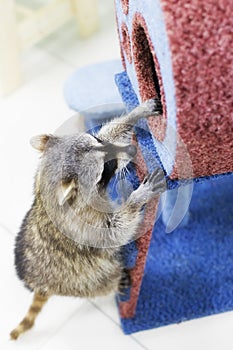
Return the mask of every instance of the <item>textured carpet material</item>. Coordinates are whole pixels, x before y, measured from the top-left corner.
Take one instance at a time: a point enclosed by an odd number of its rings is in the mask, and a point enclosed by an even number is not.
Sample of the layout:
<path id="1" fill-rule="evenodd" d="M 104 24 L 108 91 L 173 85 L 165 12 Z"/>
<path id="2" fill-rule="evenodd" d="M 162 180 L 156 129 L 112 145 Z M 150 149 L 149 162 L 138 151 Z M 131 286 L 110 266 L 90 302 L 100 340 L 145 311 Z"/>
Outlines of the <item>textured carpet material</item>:
<path id="1" fill-rule="evenodd" d="M 163 161 L 164 156 L 160 157 L 163 152 L 165 152 L 163 149 L 162 143 L 158 142 L 155 142 L 155 139 L 151 133 L 150 129 L 149 124 L 146 120 L 140 120 L 134 129 L 137 136 L 137 142 L 143 154 L 143 158 L 147 166 L 148 172 L 152 172 L 157 166 L 161 167 L 164 171 L 167 181 L 167 188 L 171 190 L 194 182 L 197 183 L 201 183 L 212 178 L 217 178 L 229 176 L 233 173 L 231 171 L 221 174 L 215 174 L 197 177 L 190 179 L 173 179 L 166 170 Z M 124 71 L 115 75 L 115 81 L 122 99 L 126 107 L 126 111 L 130 111 L 136 107 L 139 103 L 139 99 L 136 94 L 129 78 L 127 72 Z M 183 166 L 187 167 L 187 163 L 189 167 L 190 165 L 187 158 L 187 162 Z M 138 163 L 139 167 L 140 167 L 140 162 Z M 188 172 L 188 169 L 185 170 Z"/>
<path id="2" fill-rule="evenodd" d="M 159 141 L 163 143 L 163 152 L 158 147 L 158 152 L 167 173 L 173 178 L 199 177 L 230 172 L 233 168 L 233 75 L 232 65 L 233 61 L 232 39 L 233 35 L 233 2 L 229 0 L 188 1 L 182 0 L 177 3 L 171 0 L 150 0 L 146 1 L 134 0 L 129 1 L 127 16 L 123 11 L 121 0 L 115 0 L 120 42 L 124 42 L 124 32 L 122 28 L 127 28 L 127 48 L 125 53 L 122 43 L 123 61 L 137 96 L 141 101 L 153 96 L 160 96 L 163 106 L 164 115 L 162 119 L 149 123 L 155 136 L 155 144 Z M 186 161 L 183 156 L 189 156 L 192 167 L 192 173 L 182 166 Z M 131 48 L 132 64 L 129 59 L 129 45 Z"/>
<path id="3" fill-rule="evenodd" d="M 212 199 L 212 187 L 216 192 L 215 196 L 221 196 L 218 192 L 218 183 L 225 196 L 224 183 L 230 190 L 233 182 L 233 177 L 231 173 L 194 178 L 192 182 L 188 180 L 173 180 L 166 173 L 168 189 L 168 196 L 171 193 L 161 215 L 154 226 L 152 239 L 148 254 L 148 246 L 152 232 L 148 230 L 144 240 L 125 246 L 123 251 L 125 264 L 130 270 L 132 281 L 132 290 L 127 290 L 126 295 L 118 300 L 119 308 L 123 330 L 127 334 L 142 330 L 203 316 L 232 309 L 232 303 L 227 299 L 227 295 L 222 295 L 223 303 L 217 307 L 212 306 L 208 296 L 209 286 L 204 285 L 205 279 L 201 280 L 190 300 L 184 300 L 189 297 L 190 291 L 186 282 L 179 287 L 182 278 L 186 279 L 186 274 L 182 275 L 182 269 L 174 292 L 170 291 L 174 283 L 168 274 L 168 280 L 172 284 L 163 289 L 166 282 L 166 268 L 163 272 L 164 261 L 158 261 L 159 269 L 157 276 L 150 275 L 151 270 L 156 269 L 157 253 L 156 239 L 157 235 L 166 241 L 171 254 L 179 256 L 179 252 L 183 250 L 181 238 L 181 245 L 178 250 L 178 241 L 173 245 L 175 234 L 187 236 L 190 231 L 190 236 L 197 233 L 205 237 L 206 224 L 202 227 L 202 216 L 193 220 L 193 207 L 198 208 L 196 198 L 204 192 L 212 203 L 207 211 L 210 230 L 222 230 L 223 234 L 230 232 L 233 236 L 232 203 L 227 203 L 227 208 L 220 209 L 226 212 L 219 227 L 215 226 L 216 222 L 215 215 L 217 215 L 219 202 Z M 136 164 L 137 174 L 131 173 L 141 181 L 147 172 L 151 172 L 158 166 L 163 167 L 148 126 L 146 120 L 141 120 L 135 129 L 139 146 Z M 167 218 L 170 218 L 177 195 L 176 190 L 191 183 L 194 187 L 194 192 L 189 210 L 185 209 L 186 215 L 172 234 L 166 235 Z M 118 88 L 124 102 L 130 110 L 138 105 L 138 99 L 136 95 L 126 72 L 122 72 L 115 77 Z M 147 227 L 155 222 L 155 207 L 147 207 L 146 217 Z M 199 270 L 195 271 L 196 262 L 192 261 L 193 274 L 199 274 L 201 265 L 197 262 Z M 159 296 L 154 291 L 160 284 L 160 278 L 163 278 Z M 183 295 L 176 300 L 176 296 L 178 288 L 182 289 Z M 198 288 L 205 288 L 198 298 L 195 294 Z M 195 248 L 202 249 L 203 238 Z M 219 263 L 216 256 L 210 258 L 215 264 Z M 170 308 L 165 306 L 161 307 L 168 298 Z M 202 211 L 206 198 L 198 201 L 202 203 Z M 172 268 L 177 269 L 178 259 Z M 223 222 L 227 217 L 226 230 Z M 206 254 L 206 259 L 209 259 L 210 250 Z M 195 307 L 191 304 L 196 296 Z M 205 249 L 212 243 L 207 241 Z M 184 203 L 190 198 L 183 198 Z M 174 312 L 177 301 L 178 309 Z M 157 259 L 161 259 L 160 252 Z M 203 299 L 206 305 L 202 305 Z M 224 199 L 220 205 L 223 206 Z M 185 250 L 188 246 L 187 240 Z M 223 258 L 221 264 L 225 263 Z M 203 270 L 202 275 L 207 272 Z M 233 277 L 231 281 L 233 288 Z M 178 208 L 180 212 L 183 208 Z M 211 182 L 211 185 L 205 184 Z M 187 250 L 187 259 L 189 253 Z"/>
<path id="4" fill-rule="evenodd" d="M 127 292 L 127 296 L 119 297 L 119 311 L 122 318 L 134 317 L 140 291 L 146 260 L 147 255 L 152 233 L 153 225 L 156 216 L 158 203 L 158 197 L 150 202 L 145 209 L 144 218 L 143 222 L 139 230 L 141 237 L 137 239 L 135 243 L 131 243 L 124 247 L 123 253 L 125 258 L 124 259 L 124 266 L 130 271 L 131 286 Z M 137 164 L 135 177 L 137 177 L 133 180 L 137 182 L 137 187 L 147 174 L 147 168 L 144 160 L 139 148 L 138 150 L 135 162 Z M 131 256 L 133 256 L 133 262 L 131 257 Z"/>
<path id="5" fill-rule="evenodd" d="M 125 333 L 131 333 L 180 321 L 233 309 L 232 300 L 233 289 L 232 274 L 230 274 L 233 259 L 231 246 L 233 238 L 232 225 L 233 220 L 232 207 L 232 175 L 228 173 L 224 175 L 203 176 L 194 179 L 195 186 L 190 209 L 189 218 L 184 225 L 180 225 L 171 235 L 165 235 L 166 225 L 160 216 L 152 232 L 151 228 L 155 220 L 155 212 L 157 208 L 157 203 L 147 208 L 145 219 L 146 234 L 140 239 L 125 246 L 122 255 L 125 265 L 130 271 L 132 282 L 132 287 L 126 291 L 125 295 L 118 297 L 122 326 Z M 155 167 L 160 166 L 164 169 L 167 179 L 168 189 L 177 189 L 191 181 L 189 180 L 171 179 L 160 156 L 163 151 L 163 146 L 158 152 L 161 142 L 156 142 L 150 133 L 151 125 L 144 120 L 140 122 L 135 130 L 139 147 L 136 171 L 131 168 L 132 182 L 135 189 L 147 172 L 151 172 Z M 127 74 L 125 71 L 115 77 L 120 94 L 116 99 L 121 102 L 121 96 L 129 111 L 139 104 L 140 96 L 135 93 Z M 93 105 L 86 102 L 86 108 L 91 110 L 85 121 L 92 127 L 97 127 L 110 116 L 108 111 L 91 109 Z M 67 94 L 71 93 L 73 97 L 70 107 L 80 110 L 80 96 L 74 92 L 74 85 L 67 84 L 66 89 Z M 88 97 L 89 90 L 84 78 L 80 80 L 77 75 L 74 79 L 79 86 L 76 92 L 82 89 Z M 92 84 L 98 89 L 98 79 L 93 79 L 99 75 L 93 72 L 99 68 L 93 66 Z M 112 69 L 107 70 L 108 64 L 105 73 L 109 75 Z M 201 252 L 200 259 L 197 253 Z M 117 95 L 116 89 L 113 94 Z M 208 285 L 210 279 L 212 284 Z M 166 206 L 163 212 L 167 210 Z"/>
<path id="6" fill-rule="evenodd" d="M 213 178 L 200 184 L 195 183 L 190 209 L 190 219 L 186 226 L 177 228 L 172 234 L 165 234 L 165 227 L 161 219 L 156 222 L 151 240 L 136 310 L 134 317 L 121 319 L 123 329 L 126 334 L 196 318 L 226 311 L 233 310 L 233 207 L 232 203 L 233 189 L 233 175 L 227 177 Z"/>

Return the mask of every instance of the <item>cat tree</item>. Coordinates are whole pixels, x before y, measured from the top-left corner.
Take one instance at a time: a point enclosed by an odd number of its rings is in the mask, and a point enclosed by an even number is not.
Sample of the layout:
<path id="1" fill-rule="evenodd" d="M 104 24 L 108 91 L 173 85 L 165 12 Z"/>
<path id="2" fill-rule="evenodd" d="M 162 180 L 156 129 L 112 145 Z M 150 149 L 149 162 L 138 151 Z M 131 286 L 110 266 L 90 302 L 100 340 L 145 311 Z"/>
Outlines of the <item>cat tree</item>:
<path id="1" fill-rule="evenodd" d="M 130 271 L 132 284 L 123 296 L 117 297 L 122 326 L 126 334 L 217 313 L 233 309 L 233 183 L 232 179 L 233 163 L 233 42 L 233 4 L 231 0 L 214 1 L 184 0 L 177 2 L 169 0 L 115 0 L 117 27 L 118 29 L 123 69 L 120 69 L 119 62 L 103 63 L 97 66 L 87 67 L 73 75 L 66 84 L 65 93 L 68 104 L 76 110 L 88 108 L 88 98 L 78 102 L 79 94 L 89 97 L 90 86 L 96 86 L 98 93 L 91 96 L 91 106 L 101 104 L 105 101 L 119 102 L 123 101 L 129 111 L 142 101 L 155 97 L 160 98 L 163 108 L 163 116 L 141 121 L 135 129 L 135 139 L 138 145 L 138 151 L 131 177 L 132 184 L 136 188 L 148 172 L 152 172 L 158 166 L 162 167 L 167 179 L 168 191 L 161 199 L 152 201 L 145 210 L 145 218 L 142 226 L 143 234 L 138 240 L 129 244 L 123 248 L 123 257 L 125 265 Z M 90 127 L 98 124 L 99 115 L 96 121 L 86 113 L 86 124 Z M 120 95 L 114 90 L 113 79 L 114 74 Z M 86 79 L 88 70 L 92 72 L 91 81 Z M 101 81 L 106 82 L 102 95 Z"/>

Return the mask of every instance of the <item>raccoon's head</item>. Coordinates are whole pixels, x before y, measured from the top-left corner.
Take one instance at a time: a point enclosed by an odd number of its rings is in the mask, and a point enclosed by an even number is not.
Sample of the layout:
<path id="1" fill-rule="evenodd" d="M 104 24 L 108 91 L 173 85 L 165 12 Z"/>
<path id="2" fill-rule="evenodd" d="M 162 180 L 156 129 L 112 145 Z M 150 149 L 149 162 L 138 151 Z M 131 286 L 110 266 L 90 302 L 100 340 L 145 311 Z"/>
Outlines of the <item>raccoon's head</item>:
<path id="1" fill-rule="evenodd" d="M 86 133 L 63 136 L 62 137 L 50 135 L 42 135 L 32 138 L 31 143 L 33 147 L 42 152 L 41 162 L 39 168 L 37 176 L 37 188 L 47 196 L 51 198 L 51 205 L 54 200 L 61 206 L 68 201 L 72 201 L 79 196 L 80 193 L 86 197 L 90 198 L 105 190 L 110 180 L 118 169 L 122 168 L 122 164 L 126 165 L 136 154 L 136 147 L 130 144 L 110 143 L 102 140 L 97 137 Z"/>

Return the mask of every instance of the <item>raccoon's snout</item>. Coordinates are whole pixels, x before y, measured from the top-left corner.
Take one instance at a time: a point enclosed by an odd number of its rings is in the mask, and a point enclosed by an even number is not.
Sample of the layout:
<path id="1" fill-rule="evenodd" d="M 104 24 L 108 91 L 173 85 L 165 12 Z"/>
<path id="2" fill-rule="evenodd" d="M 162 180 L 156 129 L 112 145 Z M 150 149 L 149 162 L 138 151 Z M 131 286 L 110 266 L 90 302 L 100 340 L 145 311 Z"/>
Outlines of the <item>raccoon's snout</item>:
<path id="1" fill-rule="evenodd" d="M 123 146 L 119 146 L 112 144 L 109 143 L 105 145 L 105 147 L 106 153 L 104 163 L 104 167 L 100 182 L 99 181 L 100 187 L 101 189 L 106 188 L 110 180 L 114 175 L 116 171 L 119 166 L 118 161 L 118 153 L 123 153 L 127 154 L 130 158 L 132 158 L 136 155 L 137 151 L 137 148 L 133 145 Z"/>
<path id="2" fill-rule="evenodd" d="M 134 145 L 120 146 L 109 143 L 106 143 L 104 149 L 107 155 L 106 159 L 108 160 L 117 158 L 117 155 L 120 153 L 125 153 L 131 158 L 132 158 L 136 155 L 137 151 L 137 149 Z"/>
<path id="3" fill-rule="evenodd" d="M 117 155 L 119 153 L 126 153 L 129 157 L 133 158 L 136 154 L 137 153 L 137 149 L 134 145 L 122 146 L 116 146 L 114 145 L 111 150 L 110 149 L 108 153 L 112 155 L 112 154 Z"/>
<path id="4" fill-rule="evenodd" d="M 137 148 L 133 145 L 129 145 L 128 147 L 127 145 L 126 152 L 129 156 L 133 158 L 137 153 Z"/>

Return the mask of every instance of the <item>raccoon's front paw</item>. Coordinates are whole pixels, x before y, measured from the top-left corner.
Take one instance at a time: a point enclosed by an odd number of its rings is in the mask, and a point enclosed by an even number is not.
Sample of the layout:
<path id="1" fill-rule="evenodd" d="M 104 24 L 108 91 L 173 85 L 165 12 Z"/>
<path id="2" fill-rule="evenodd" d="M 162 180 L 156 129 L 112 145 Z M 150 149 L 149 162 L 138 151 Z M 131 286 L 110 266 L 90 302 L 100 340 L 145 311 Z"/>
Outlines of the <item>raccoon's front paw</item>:
<path id="1" fill-rule="evenodd" d="M 143 182 L 140 184 L 139 188 L 135 191 L 134 192 L 136 197 L 139 202 L 145 203 L 149 201 L 152 198 L 159 194 L 163 193 L 167 188 L 166 180 L 164 174 L 163 170 L 159 168 L 158 168 L 151 174 L 150 174 L 144 178 Z"/>
<path id="2" fill-rule="evenodd" d="M 157 115 L 161 115 L 162 113 L 162 105 L 160 100 L 156 98 L 152 98 L 154 99 L 150 99 L 142 103 L 141 105 L 143 108 L 146 115 L 147 113 L 147 116 Z"/>
<path id="3" fill-rule="evenodd" d="M 148 192 L 153 192 L 154 195 L 160 194 L 166 190 L 166 182 L 163 170 L 161 168 L 157 168 L 152 174 L 148 174 L 144 179 L 142 183 L 145 187 Z"/>

